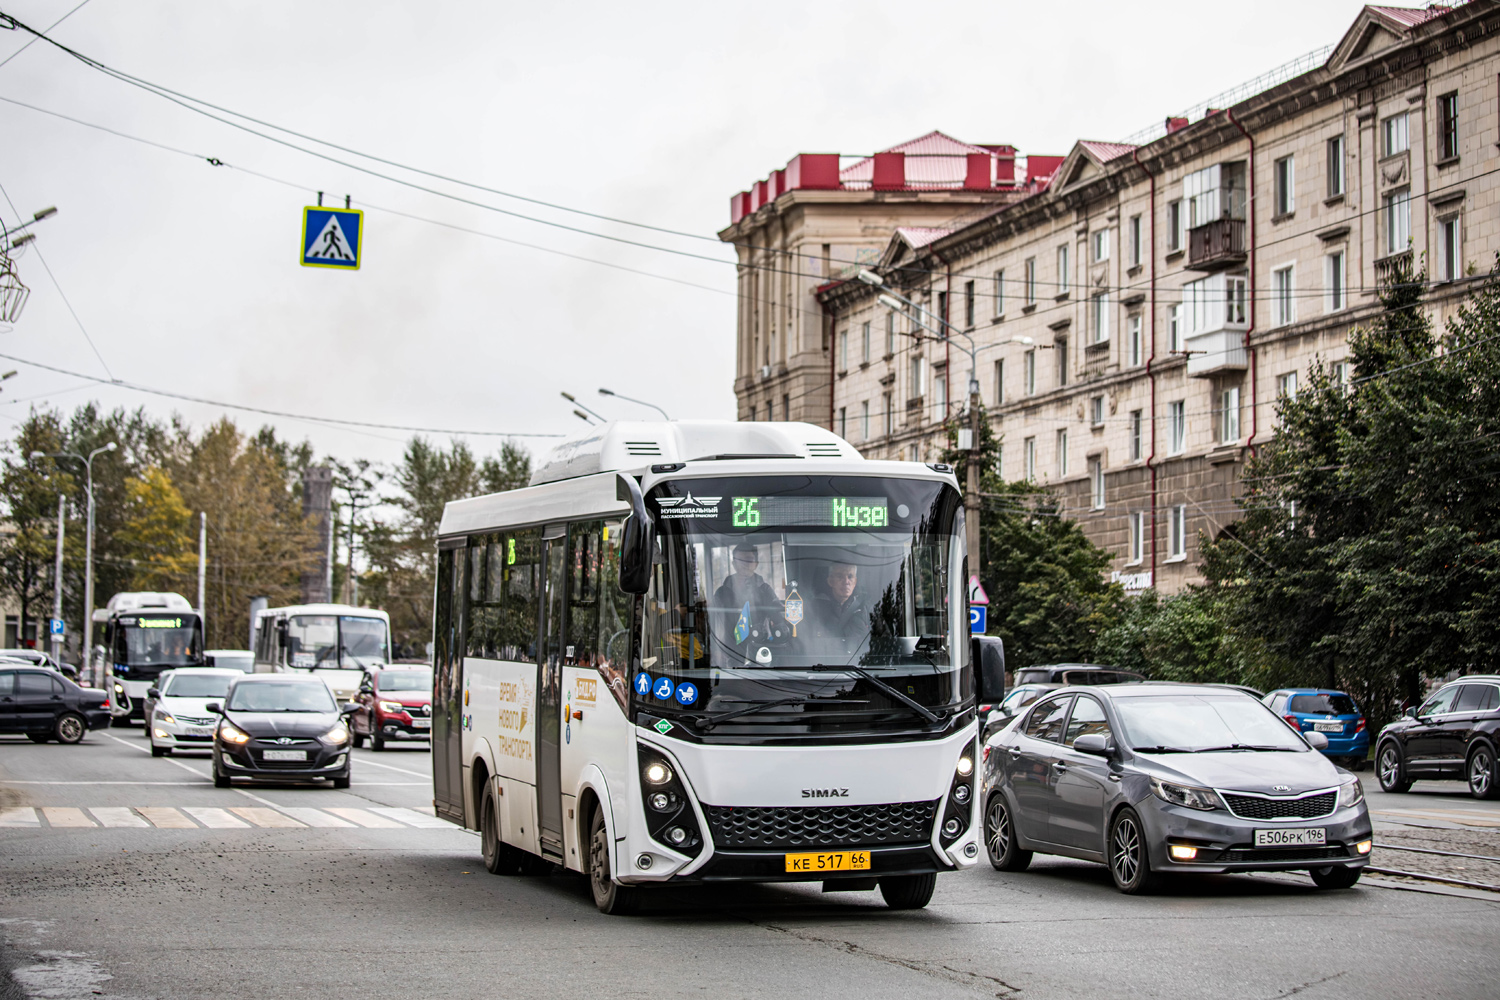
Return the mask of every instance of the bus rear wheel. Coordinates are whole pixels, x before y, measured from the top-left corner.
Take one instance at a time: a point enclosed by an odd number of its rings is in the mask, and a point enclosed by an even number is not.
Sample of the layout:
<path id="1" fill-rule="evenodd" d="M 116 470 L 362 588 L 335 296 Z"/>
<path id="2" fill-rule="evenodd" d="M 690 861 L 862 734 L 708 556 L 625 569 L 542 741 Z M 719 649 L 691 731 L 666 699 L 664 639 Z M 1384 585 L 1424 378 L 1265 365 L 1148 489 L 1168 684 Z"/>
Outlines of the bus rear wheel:
<path id="1" fill-rule="evenodd" d="M 635 912 L 639 907 L 641 889 L 619 885 L 613 880 L 609 858 L 609 841 L 602 806 L 596 804 L 591 822 L 589 844 L 589 879 L 591 891 L 597 907 L 603 913 L 611 915 L 623 915 Z"/>
<path id="2" fill-rule="evenodd" d="M 936 873 L 887 877 L 879 880 L 879 888 L 888 908 L 899 910 L 925 908 L 930 901 L 936 887 Z"/>

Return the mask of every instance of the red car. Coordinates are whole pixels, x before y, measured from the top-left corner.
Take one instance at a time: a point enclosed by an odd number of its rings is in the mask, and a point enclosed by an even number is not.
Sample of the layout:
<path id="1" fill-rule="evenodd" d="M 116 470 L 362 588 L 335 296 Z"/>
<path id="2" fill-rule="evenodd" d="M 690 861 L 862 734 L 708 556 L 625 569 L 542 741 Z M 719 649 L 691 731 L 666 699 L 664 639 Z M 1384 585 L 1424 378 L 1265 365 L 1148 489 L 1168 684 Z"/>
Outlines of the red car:
<path id="1" fill-rule="evenodd" d="M 361 707 L 350 716 L 349 722 L 355 748 L 362 747 L 367 737 L 374 751 L 384 750 L 387 741 L 430 740 L 432 687 L 432 669 L 419 667 L 383 669 L 368 671 L 354 700 Z"/>

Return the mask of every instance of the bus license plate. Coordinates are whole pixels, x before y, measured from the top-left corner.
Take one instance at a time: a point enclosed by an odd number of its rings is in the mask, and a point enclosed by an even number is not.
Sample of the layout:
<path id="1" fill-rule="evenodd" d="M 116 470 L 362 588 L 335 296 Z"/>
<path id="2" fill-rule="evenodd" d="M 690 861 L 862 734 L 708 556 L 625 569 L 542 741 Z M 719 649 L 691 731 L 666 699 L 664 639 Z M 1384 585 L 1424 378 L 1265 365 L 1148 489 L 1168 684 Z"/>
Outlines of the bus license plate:
<path id="1" fill-rule="evenodd" d="M 1341 733 L 1344 728 L 1344 723 L 1340 722 L 1316 722 L 1314 726 L 1314 731 L 1328 733 Z"/>
<path id="2" fill-rule="evenodd" d="M 785 855 L 785 871 L 790 873 L 865 870 L 871 869 L 871 855 L 865 851 L 789 854 Z"/>
<path id="3" fill-rule="evenodd" d="M 412 723 L 413 727 L 418 729 L 429 728 L 431 725 L 431 719 L 414 719 Z"/>
<path id="4" fill-rule="evenodd" d="M 1321 846 L 1326 844 L 1326 828 L 1302 828 L 1300 829 L 1285 829 L 1255 830 L 1255 847 Z"/>
<path id="5" fill-rule="evenodd" d="M 307 752 L 303 750 L 265 750 L 263 753 L 263 759 L 269 761 L 305 761 L 307 758 Z"/>

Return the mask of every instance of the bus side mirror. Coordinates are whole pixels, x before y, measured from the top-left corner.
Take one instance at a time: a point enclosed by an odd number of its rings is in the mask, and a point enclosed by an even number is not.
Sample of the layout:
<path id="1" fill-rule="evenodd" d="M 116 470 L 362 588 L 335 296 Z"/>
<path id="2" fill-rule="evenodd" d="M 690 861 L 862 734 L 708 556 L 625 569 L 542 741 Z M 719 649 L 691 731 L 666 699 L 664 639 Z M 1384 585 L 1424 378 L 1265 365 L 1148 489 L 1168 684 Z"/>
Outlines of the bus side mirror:
<path id="1" fill-rule="evenodd" d="M 1002 639 L 998 636 L 979 635 L 971 637 L 971 654 L 978 682 L 978 702 L 998 705 L 1005 697 L 1005 653 Z"/>
<path id="2" fill-rule="evenodd" d="M 654 540 L 653 526 L 647 513 L 639 485 L 632 476 L 618 474 L 617 479 L 617 500 L 630 502 L 632 512 L 626 519 L 621 543 L 619 587 L 625 593 L 644 594 L 649 586 Z"/>

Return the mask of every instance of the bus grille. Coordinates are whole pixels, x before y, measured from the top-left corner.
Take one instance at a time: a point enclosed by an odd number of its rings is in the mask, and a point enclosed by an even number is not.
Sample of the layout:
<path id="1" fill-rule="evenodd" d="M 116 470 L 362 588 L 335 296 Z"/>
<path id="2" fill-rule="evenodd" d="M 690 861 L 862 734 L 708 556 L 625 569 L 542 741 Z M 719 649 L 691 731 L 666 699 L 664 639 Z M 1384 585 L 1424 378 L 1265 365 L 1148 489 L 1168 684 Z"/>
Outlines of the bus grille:
<path id="1" fill-rule="evenodd" d="M 936 800 L 929 801 L 853 806 L 763 808 L 750 807 L 704 806 L 714 844 L 721 849 L 741 848 L 766 849 L 829 847 L 854 847 L 926 842 L 930 839 L 937 806 Z"/>

